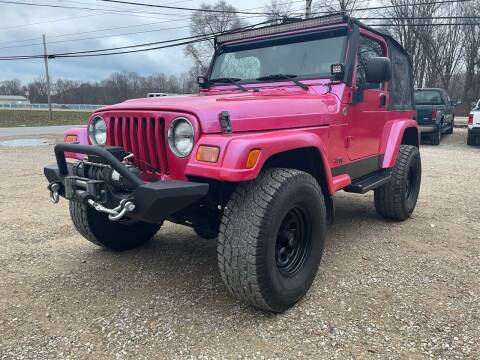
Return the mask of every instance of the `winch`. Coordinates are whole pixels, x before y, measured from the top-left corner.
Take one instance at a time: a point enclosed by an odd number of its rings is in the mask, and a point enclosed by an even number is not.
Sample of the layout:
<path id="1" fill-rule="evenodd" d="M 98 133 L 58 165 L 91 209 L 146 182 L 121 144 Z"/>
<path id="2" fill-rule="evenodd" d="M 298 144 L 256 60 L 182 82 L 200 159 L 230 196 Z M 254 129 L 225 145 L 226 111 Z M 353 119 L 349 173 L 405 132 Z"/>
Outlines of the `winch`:
<path id="1" fill-rule="evenodd" d="M 133 165 L 130 161 L 134 155 L 125 152 L 122 148 L 116 147 L 104 147 L 105 150 L 112 155 L 121 163 L 123 175 L 109 164 L 105 161 L 104 157 L 94 154 L 89 154 L 87 158 L 76 163 L 71 166 L 71 175 L 65 177 L 63 187 L 65 198 L 71 200 L 82 201 L 91 206 L 96 210 L 108 214 L 109 220 L 116 221 L 122 219 L 126 214 L 134 211 L 135 207 L 133 200 L 129 198 L 130 194 L 138 187 L 138 183 L 142 181 L 140 170 Z M 59 199 L 59 192 L 62 188 L 61 184 L 54 182 L 49 185 L 50 195 L 51 202 L 57 203 Z"/>
<path id="2" fill-rule="evenodd" d="M 74 165 L 72 170 L 74 175 L 82 178 L 86 178 L 94 180 L 101 180 L 112 186 L 116 190 L 120 192 L 131 192 L 137 187 L 110 166 L 99 162 L 95 162 L 88 160 L 83 160 Z M 126 168 L 132 173 L 139 178 L 141 177 L 140 170 L 124 159 L 123 163 Z"/>

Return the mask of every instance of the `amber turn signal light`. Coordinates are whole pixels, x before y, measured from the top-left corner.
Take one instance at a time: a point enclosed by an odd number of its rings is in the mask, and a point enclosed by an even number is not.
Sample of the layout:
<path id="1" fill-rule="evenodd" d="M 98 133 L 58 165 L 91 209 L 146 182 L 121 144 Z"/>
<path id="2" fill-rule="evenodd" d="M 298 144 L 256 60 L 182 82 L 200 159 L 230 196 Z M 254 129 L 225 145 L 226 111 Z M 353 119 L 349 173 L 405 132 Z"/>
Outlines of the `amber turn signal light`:
<path id="1" fill-rule="evenodd" d="M 196 159 L 199 161 L 215 163 L 218 159 L 220 151 L 220 147 L 212 146 L 200 145 L 197 150 Z"/>
<path id="2" fill-rule="evenodd" d="M 246 168 L 249 169 L 253 168 L 257 162 L 258 159 L 261 153 L 262 152 L 258 149 L 253 149 L 255 150 L 251 150 L 248 156 L 246 163 Z"/>
<path id="3" fill-rule="evenodd" d="M 65 142 L 68 143 L 78 142 L 77 141 L 77 135 L 67 135 L 65 138 Z"/>

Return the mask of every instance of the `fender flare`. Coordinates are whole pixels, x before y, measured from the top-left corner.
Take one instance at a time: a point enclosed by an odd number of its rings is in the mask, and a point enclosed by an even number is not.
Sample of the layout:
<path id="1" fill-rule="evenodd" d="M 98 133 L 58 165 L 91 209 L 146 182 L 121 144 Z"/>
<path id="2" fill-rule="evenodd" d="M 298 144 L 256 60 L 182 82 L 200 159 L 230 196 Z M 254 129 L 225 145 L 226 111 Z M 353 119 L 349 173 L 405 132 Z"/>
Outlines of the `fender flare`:
<path id="1" fill-rule="evenodd" d="M 419 138 L 420 134 L 418 130 L 418 126 L 416 121 L 411 119 L 402 119 L 400 120 L 395 120 L 388 123 L 384 130 L 384 133 L 382 137 L 382 141 L 380 153 L 384 154 L 382 165 L 382 168 L 390 168 L 394 167 L 396 162 L 398 153 L 400 148 L 400 145 L 405 144 L 413 145 L 419 147 L 420 142 Z M 408 139 L 404 136 L 407 131 L 415 132 L 416 136 L 412 136 L 410 133 L 406 133 L 409 135 Z M 406 130 L 408 129 L 415 129 L 413 130 Z"/>
<path id="2" fill-rule="evenodd" d="M 323 167 L 326 182 L 329 192 L 333 189 L 331 172 L 328 166 L 327 152 L 324 140 L 328 135 L 328 127 L 317 127 L 319 128 L 277 130 L 273 132 L 268 132 L 241 134 L 234 133 L 229 136 L 214 134 L 202 136 L 192 154 L 196 154 L 199 145 L 205 145 L 216 146 L 220 148 L 220 155 L 217 163 L 210 163 L 198 161 L 195 156 L 191 157 L 185 169 L 188 176 L 197 176 L 232 182 L 240 182 L 252 180 L 258 176 L 268 159 L 275 155 L 292 150 L 296 150 L 304 148 L 313 148 L 318 151 Z M 245 168 L 248 155 L 251 150 L 261 149 L 260 155 L 254 167 L 250 169 Z"/>

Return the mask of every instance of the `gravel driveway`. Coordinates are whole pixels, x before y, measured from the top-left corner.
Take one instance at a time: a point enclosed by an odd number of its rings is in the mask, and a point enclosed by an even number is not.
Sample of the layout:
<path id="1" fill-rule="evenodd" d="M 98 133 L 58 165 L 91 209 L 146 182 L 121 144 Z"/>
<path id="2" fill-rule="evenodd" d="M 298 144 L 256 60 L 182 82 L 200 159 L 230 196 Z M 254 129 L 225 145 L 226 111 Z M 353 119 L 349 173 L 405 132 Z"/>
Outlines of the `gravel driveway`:
<path id="1" fill-rule="evenodd" d="M 49 203 L 42 166 L 54 160 L 51 146 L 1 148 L 0 222 L 0 359 L 91 359 L 198 358 L 202 359 L 239 358 L 257 359 L 272 358 L 346 358 L 411 359 L 432 358 L 453 359 L 480 359 L 480 191 L 480 148 L 466 147 L 466 129 L 455 129 L 455 134 L 444 137 L 441 146 L 422 145 L 421 151 L 423 162 L 423 183 L 417 208 L 411 219 L 403 223 L 382 221 L 375 213 L 372 194 L 362 195 L 340 193 L 336 196 L 337 220 L 329 229 L 326 251 L 319 273 L 310 292 L 298 305 L 280 316 L 264 313 L 233 300 L 224 288 L 217 270 L 215 243 L 199 239 L 191 229 L 167 223 L 145 248 L 124 253 L 112 253 L 98 248 L 84 240 L 75 232 L 67 214 L 66 200 L 55 206 Z"/>

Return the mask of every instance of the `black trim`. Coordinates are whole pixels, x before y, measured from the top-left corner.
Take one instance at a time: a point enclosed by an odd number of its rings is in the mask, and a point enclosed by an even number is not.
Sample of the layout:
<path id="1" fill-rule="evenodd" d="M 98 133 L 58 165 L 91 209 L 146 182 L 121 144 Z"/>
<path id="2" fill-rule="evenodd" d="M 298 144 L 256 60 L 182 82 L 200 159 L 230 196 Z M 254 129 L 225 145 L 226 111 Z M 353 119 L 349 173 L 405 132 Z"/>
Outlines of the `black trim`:
<path id="1" fill-rule="evenodd" d="M 381 165 L 383 161 L 383 155 L 376 155 L 374 156 L 354 161 L 348 164 L 342 165 L 332 168 L 332 176 L 336 176 L 346 174 L 351 177 L 352 181 L 360 178 L 366 175 L 371 174 L 381 169 Z"/>
<path id="2" fill-rule="evenodd" d="M 349 27 L 349 32 L 347 44 L 348 48 L 345 60 L 345 70 L 344 83 L 349 86 L 353 85 L 353 80 L 354 66 L 360 37 L 360 33 L 358 24 L 352 23 Z"/>
<path id="3" fill-rule="evenodd" d="M 344 191 L 348 192 L 364 194 L 370 191 L 382 186 L 390 181 L 391 177 L 391 170 L 380 170 L 375 173 L 362 178 L 354 182 L 350 185 L 343 189 Z"/>

